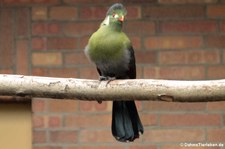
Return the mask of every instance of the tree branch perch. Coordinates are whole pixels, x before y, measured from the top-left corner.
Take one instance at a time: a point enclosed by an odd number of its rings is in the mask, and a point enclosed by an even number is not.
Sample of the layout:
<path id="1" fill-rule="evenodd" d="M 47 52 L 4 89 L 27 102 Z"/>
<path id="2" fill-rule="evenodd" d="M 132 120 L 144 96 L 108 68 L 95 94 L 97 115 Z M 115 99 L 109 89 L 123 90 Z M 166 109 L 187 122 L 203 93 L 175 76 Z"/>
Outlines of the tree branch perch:
<path id="1" fill-rule="evenodd" d="M 220 101 L 225 101 L 225 80 L 194 81 L 187 81 L 165 80 L 141 79 L 117 80 L 109 82 L 105 81 L 90 80 L 84 79 L 63 78 L 43 77 L 28 76 L 18 75 L 0 75 L 0 95 L 3 96 L 35 97 L 47 98 L 64 99 L 94 100 L 100 100 L 104 101 L 109 100 L 148 100 L 161 101 L 184 102 L 197 102 Z"/>

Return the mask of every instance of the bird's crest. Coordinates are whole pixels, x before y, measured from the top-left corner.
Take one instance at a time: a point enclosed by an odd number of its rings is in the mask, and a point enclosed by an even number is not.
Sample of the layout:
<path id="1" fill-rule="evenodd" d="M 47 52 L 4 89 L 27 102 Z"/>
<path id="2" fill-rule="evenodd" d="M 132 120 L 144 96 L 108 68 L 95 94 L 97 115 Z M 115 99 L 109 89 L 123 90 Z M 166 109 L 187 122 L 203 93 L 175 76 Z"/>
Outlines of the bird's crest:
<path id="1" fill-rule="evenodd" d="M 120 3 L 116 3 L 112 5 L 108 10 L 106 14 L 106 16 L 110 15 L 114 15 L 112 14 L 116 13 L 120 12 L 121 13 L 125 16 L 127 13 L 127 11 L 124 6 Z"/>

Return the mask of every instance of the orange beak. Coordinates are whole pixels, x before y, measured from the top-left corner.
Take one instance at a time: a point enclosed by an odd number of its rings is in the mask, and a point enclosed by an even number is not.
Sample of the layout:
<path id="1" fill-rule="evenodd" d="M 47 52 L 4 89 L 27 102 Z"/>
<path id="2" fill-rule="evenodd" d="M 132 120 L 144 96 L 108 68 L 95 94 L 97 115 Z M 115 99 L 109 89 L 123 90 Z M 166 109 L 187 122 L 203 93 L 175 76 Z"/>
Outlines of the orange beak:
<path id="1" fill-rule="evenodd" d="M 121 16 L 118 20 L 122 22 L 124 21 L 124 16 Z"/>

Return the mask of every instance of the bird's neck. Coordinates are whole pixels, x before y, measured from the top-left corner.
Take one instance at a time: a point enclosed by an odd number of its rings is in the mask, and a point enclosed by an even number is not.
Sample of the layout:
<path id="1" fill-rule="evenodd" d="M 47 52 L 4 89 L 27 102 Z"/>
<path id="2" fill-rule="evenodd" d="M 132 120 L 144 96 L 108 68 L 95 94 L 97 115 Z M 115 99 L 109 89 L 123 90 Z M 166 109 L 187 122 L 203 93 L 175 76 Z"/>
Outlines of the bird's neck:
<path id="1" fill-rule="evenodd" d="M 120 32 L 122 31 L 122 22 L 121 24 L 113 23 L 115 24 L 110 24 L 110 28 L 115 31 Z"/>

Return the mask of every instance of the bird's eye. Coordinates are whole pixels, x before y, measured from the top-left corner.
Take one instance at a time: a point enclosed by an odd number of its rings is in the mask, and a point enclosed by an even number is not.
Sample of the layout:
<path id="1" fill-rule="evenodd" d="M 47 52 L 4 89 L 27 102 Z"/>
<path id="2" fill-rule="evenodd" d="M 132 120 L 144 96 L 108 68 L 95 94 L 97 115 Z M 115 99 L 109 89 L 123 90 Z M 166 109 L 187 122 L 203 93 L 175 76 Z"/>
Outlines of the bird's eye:
<path id="1" fill-rule="evenodd" d="M 113 13 L 112 16 L 114 18 L 119 18 L 119 15 L 115 13 Z"/>

